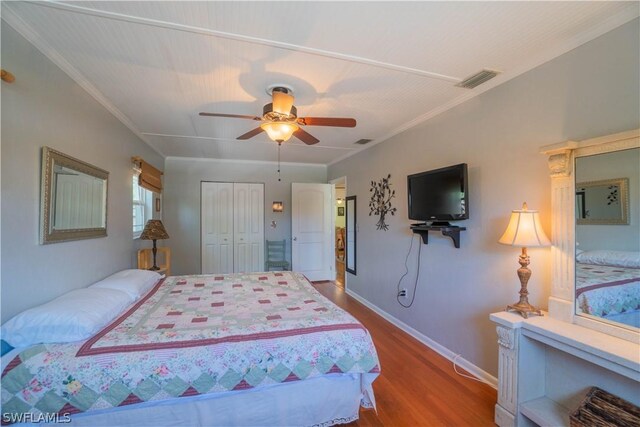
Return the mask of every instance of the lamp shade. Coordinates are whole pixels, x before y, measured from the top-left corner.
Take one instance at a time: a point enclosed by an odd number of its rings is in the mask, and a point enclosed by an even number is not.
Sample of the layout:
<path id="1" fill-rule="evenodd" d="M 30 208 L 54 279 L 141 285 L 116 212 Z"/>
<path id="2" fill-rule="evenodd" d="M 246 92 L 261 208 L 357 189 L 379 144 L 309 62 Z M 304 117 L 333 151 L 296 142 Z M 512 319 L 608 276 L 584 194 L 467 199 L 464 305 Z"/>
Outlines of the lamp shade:
<path id="1" fill-rule="evenodd" d="M 292 122 L 266 122 L 260 126 L 263 130 L 267 132 L 268 136 L 274 141 L 278 142 L 282 142 L 287 141 L 291 137 L 293 133 L 299 129 L 298 125 Z"/>
<path id="2" fill-rule="evenodd" d="M 544 232 L 541 226 L 539 215 L 537 210 L 528 210 L 525 202 L 521 210 L 513 210 L 511 216 L 507 229 L 499 240 L 499 243 L 519 247 L 537 247 L 548 246 L 551 244 Z"/>
<path id="3" fill-rule="evenodd" d="M 145 240 L 152 240 L 169 239 L 169 236 L 160 220 L 151 219 L 153 220 L 148 220 L 141 235 L 140 234 L 140 239 Z"/>

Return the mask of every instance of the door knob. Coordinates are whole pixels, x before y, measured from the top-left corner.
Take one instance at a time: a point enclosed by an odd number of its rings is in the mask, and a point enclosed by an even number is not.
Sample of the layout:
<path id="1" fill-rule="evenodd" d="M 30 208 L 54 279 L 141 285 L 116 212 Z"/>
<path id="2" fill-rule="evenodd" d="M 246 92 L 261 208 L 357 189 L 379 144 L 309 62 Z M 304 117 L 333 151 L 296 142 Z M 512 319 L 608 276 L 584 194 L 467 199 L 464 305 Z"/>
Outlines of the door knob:
<path id="1" fill-rule="evenodd" d="M 294 237 L 293 240 L 296 241 L 297 241 L 297 237 Z"/>

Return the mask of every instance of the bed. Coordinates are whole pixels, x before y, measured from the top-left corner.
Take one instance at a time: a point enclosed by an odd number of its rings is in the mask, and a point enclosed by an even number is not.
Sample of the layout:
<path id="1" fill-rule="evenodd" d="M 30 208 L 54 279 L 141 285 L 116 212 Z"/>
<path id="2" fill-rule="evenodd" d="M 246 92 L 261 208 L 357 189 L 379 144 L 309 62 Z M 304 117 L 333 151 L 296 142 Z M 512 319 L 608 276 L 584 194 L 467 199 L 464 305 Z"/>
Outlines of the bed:
<path id="1" fill-rule="evenodd" d="M 640 268 L 636 267 L 637 263 L 635 253 L 631 253 L 615 251 L 590 251 L 579 253 L 577 257 L 576 270 L 576 295 L 578 310 L 583 313 L 621 322 L 637 327 L 640 322 Z M 633 255 L 633 260 L 629 259 Z"/>
<path id="2" fill-rule="evenodd" d="M 101 331 L 83 342 L 41 344 L 10 352 L 2 357 L 2 424 L 49 419 L 68 420 L 74 425 L 331 425 L 353 421 L 358 418 L 359 407 L 376 407 L 371 384 L 379 374 L 380 366 L 371 337 L 362 324 L 318 293 L 303 275 L 290 271 L 251 274 L 178 276 L 163 279 Z"/>

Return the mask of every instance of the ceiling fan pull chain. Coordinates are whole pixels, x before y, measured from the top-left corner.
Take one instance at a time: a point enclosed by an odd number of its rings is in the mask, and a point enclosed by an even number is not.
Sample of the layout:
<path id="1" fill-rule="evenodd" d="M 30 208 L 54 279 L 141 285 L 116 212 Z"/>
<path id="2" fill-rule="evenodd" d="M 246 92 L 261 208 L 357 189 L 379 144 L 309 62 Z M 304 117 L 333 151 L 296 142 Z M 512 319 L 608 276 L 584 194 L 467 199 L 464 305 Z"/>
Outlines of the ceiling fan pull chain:
<path id="1" fill-rule="evenodd" d="M 279 183 L 281 181 L 280 170 L 280 150 L 282 142 L 280 141 L 278 141 L 278 179 Z"/>

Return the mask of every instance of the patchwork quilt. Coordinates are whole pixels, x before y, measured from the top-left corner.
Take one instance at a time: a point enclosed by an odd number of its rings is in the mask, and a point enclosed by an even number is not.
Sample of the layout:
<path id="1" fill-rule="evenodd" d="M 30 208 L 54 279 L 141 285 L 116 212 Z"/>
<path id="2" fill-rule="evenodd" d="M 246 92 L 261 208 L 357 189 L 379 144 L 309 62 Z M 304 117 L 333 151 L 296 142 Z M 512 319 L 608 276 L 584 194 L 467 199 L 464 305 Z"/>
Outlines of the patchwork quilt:
<path id="1" fill-rule="evenodd" d="M 576 263 L 576 295 L 579 308 L 583 313 L 595 315 L 600 317 L 628 312 L 640 309 L 640 269 L 602 265 L 596 265 Z"/>
<path id="2" fill-rule="evenodd" d="M 2 372 L 1 393 L 3 422 L 6 414 L 31 413 L 34 420 L 45 414 L 67 414 L 111 408 L 137 403 L 259 387 L 336 373 L 363 374 L 363 406 L 371 406 L 372 397 L 371 384 L 380 371 L 379 361 L 369 333 L 356 319 L 336 306 L 316 291 L 302 274 L 290 272 L 271 272 L 254 274 L 183 276 L 170 277 L 158 283 L 150 292 L 94 337 L 81 343 L 43 344 L 28 348 L 16 356 Z"/>

